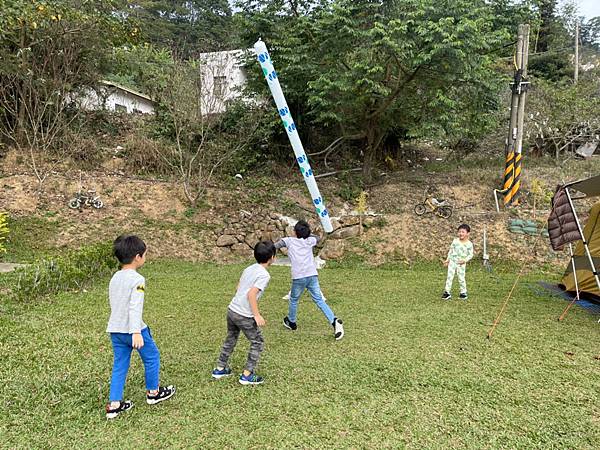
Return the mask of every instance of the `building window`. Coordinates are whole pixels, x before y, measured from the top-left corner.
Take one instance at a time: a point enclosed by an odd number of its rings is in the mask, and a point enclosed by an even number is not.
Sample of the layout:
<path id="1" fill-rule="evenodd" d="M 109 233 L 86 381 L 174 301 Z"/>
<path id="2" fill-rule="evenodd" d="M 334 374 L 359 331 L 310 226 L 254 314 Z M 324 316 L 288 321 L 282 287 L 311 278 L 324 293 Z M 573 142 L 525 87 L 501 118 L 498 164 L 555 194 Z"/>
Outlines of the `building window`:
<path id="1" fill-rule="evenodd" d="M 123 105 L 116 103 L 115 104 L 115 111 L 118 112 L 123 112 L 127 113 L 127 107 Z"/>
<path id="2" fill-rule="evenodd" d="M 225 93 L 226 83 L 226 76 L 215 76 L 213 80 L 213 94 L 215 98 L 219 98 L 223 97 Z"/>

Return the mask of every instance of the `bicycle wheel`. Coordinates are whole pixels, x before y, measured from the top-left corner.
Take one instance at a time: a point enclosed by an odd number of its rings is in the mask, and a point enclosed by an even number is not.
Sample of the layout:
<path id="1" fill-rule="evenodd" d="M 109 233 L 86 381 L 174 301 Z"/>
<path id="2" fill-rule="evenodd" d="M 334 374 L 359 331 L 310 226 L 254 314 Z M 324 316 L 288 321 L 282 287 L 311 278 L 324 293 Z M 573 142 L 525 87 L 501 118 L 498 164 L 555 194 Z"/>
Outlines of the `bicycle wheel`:
<path id="1" fill-rule="evenodd" d="M 69 208 L 74 209 L 79 209 L 81 205 L 81 203 L 79 199 L 75 198 L 73 199 L 71 199 L 68 204 Z"/>
<path id="2" fill-rule="evenodd" d="M 98 199 L 92 201 L 92 206 L 97 209 L 99 209 L 103 207 L 103 204 L 102 200 Z"/>
<path id="3" fill-rule="evenodd" d="M 452 207 L 441 207 L 439 208 L 438 209 L 438 215 L 443 218 L 445 219 L 449 219 L 451 217 L 452 213 Z"/>
<path id="4" fill-rule="evenodd" d="M 414 211 L 415 213 L 420 216 L 426 213 L 427 211 L 427 209 L 424 204 L 417 204 L 416 206 L 415 204 Z"/>

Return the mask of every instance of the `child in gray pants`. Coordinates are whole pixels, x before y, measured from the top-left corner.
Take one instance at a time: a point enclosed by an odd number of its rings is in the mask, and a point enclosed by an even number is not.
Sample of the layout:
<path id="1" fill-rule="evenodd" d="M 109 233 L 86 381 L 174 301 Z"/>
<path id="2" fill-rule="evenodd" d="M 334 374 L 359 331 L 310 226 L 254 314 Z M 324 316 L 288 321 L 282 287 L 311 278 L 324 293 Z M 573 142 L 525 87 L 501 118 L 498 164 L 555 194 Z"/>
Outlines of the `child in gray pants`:
<path id="1" fill-rule="evenodd" d="M 257 243 L 254 249 L 254 256 L 257 262 L 244 270 L 241 276 L 236 293 L 229 305 L 227 313 L 227 335 L 215 368 L 212 372 L 212 378 L 219 379 L 231 375 L 232 371 L 228 366 L 228 361 L 236 345 L 241 330 L 250 342 L 250 346 L 246 366 L 239 378 L 239 382 L 243 385 L 254 385 L 263 383 L 263 378 L 254 373 L 261 353 L 264 347 L 264 342 L 260 328 L 266 324 L 258 309 L 258 301 L 264 292 L 270 280 L 270 275 L 267 269 L 274 261 L 276 251 L 274 245 L 270 240 Z"/>

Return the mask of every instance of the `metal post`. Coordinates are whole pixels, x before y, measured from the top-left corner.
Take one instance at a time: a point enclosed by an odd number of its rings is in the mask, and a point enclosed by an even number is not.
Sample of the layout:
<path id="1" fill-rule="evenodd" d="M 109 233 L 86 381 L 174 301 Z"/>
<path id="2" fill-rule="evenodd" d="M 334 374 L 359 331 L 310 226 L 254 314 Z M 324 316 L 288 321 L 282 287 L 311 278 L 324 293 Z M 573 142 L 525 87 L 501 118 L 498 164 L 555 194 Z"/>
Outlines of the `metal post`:
<path id="1" fill-rule="evenodd" d="M 574 84 L 577 84 L 578 80 L 579 66 L 579 23 L 577 20 L 576 24 L 575 33 L 575 47 L 574 68 Z"/>
<path id="2" fill-rule="evenodd" d="M 564 188 L 570 205 L 574 215 L 575 220 L 577 224 L 584 246 L 585 251 L 589 261 L 592 272 L 595 278 L 596 284 L 600 290 L 600 279 L 598 273 L 596 269 L 584 234 L 582 229 L 575 209 L 572 200 L 570 193 L 568 188 Z"/>
<path id="3" fill-rule="evenodd" d="M 487 230 L 486 226 L 484 226 L 483 231 L 483 265 L 487 271 L 491 271 L 491 265 L 489 259 L 489 255 L 487 252 Z"/>

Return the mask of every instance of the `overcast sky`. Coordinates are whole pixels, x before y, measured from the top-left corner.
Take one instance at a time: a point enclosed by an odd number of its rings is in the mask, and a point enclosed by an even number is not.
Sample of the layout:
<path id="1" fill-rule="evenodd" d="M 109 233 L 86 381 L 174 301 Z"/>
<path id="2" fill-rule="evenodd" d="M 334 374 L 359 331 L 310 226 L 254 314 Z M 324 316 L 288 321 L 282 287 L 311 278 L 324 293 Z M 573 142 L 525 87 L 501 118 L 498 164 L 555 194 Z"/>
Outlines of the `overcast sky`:
<path id="1" fill-rule="evenodd" d="M 600 0 L 575 0 L 579 7 L 579 11 L 580 15 L 584 16 L 586 20 L 588 20 L 595 17 L 600 16 Z"/>

